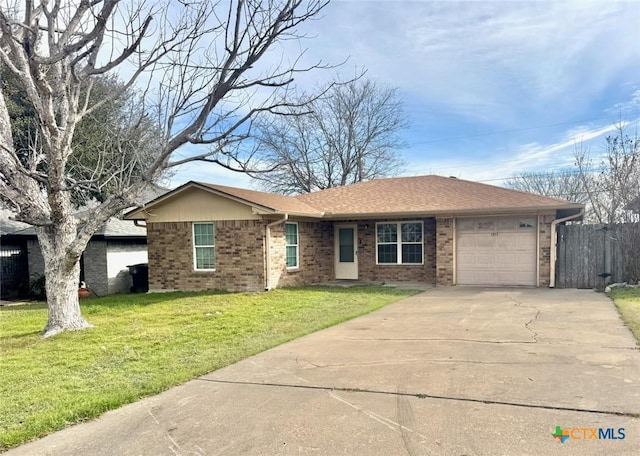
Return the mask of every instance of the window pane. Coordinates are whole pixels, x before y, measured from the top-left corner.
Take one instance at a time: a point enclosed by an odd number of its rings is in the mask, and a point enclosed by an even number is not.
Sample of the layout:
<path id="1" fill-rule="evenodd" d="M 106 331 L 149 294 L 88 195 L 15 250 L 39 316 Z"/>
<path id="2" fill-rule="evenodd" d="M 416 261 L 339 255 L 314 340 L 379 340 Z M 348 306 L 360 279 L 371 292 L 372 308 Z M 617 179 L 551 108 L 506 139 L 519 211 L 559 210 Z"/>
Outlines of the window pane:
<path id="1" fill-rule="evenodd" d="M 401 223 L 402 237 L 402 242 L 422 242 L 422 223 Z"/>
<path id="2" fill-rule="evenodd" d="M 393 263 L 393 264 L 397 263 L 397 244 L 383 244 L 378 246 L 378 263 Z"/>
<path id="3" fill-rule="evenodd" d="M 377 241 L 380 243 L 393 242 L 397 242 L 397 224 L 393 223 L 394 224 L 388 224 L 384 223 L 377 225 Z"/>
<path id="4" fill-rule="evenodd" d="M 297 245 L 298 243 L 298 234 L 297 232 L 298 224 L 288 223 L 286 224 L 285 225 L 285 232 L 286 244 L 289 245 Z"/>
<path id="5" fill-rule="evenodd" d="M 422 244 L 403 244 L 402 247 L 402 263 L 406 263 L 421 264 L 422 262 Z"/>
<path id="6" fill-rule="evenodd" d="M 354 261 L 354 255 L 353 246 L 340 246 L 339 255 L 339 261 L 345 263 L 353 263 Z"/>
<path id="7" fill-rule="evenodd" d="M 213 247 L 196 247 L 196 269 L 215 269 L 215 252 Z"/>
<path id="8" fill-rule="evenodd" d="M 520 219 L 519 222 L 519 229 L 535 228 L 536 220 L 532 218 L 530 219 Z"/>
<path id="9" fill-rule="evenodd" d="M 339 261 L 342 262 L 350 263 L 354 262 L 354 228 L 339 228 L 338 232 L 339 240 Z"/>
<path id="10" fill-rule="evenodd" d="M 196 246 L 203 245 L 211 246 L 214 245 L 214 228 L 213 224 L 194 224 L 194 243 Z"/>
<path id="11" fill-rule="evenodd" d="M 298 266 L 297 261 L 297 247 L 295 246 L 287 246 L 286 249 L 286 267 L 289 268 L 296 267 Z"/>
<path id="12" fill-rule="evenodd" d="M 478 220 L 477 230 L 480 231 L 495 231 L 495 222 L 490 220 L 480 220 L 479 222 Z"/>

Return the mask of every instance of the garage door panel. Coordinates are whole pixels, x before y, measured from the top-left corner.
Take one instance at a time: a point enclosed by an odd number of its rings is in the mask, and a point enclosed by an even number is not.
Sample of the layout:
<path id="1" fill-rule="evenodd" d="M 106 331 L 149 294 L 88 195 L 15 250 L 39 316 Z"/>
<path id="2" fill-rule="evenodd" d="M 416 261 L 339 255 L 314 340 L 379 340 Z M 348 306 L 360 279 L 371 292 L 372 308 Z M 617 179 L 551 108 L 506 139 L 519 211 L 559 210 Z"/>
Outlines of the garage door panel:
<path id="1" fill-rule="evenodd" d="M 523 252 L 515 254 L 515 260 L 512 265 L 518 270 L 524 268 L 527 270 L 535 270 L 536 268 L 535 260 L 531 261 L 531 252 Z M 535 255 L 535 252 L 532 253 Z"/>
<path id="2" fill-rule="evenodd" d="M 470 255 L 462 255 L 458 256 L 457 261 L 458 261 L 458 265 L 463 267 L 464 270 L 464 266 L 474 266 L 476 263 L 476 255 L 472 254 Z"/>
<path id="3" fill-rule="evenodd" d="M 474 265 L 477 266 L 482 267 L 486 267 L 492 264 L 495 260 L 495 255 L 491 253 L 479 253 L 475 255 L 475 260 Z"/>
<path id="4" fill-rule="evenodd" d="M 513 231 L 517 229 L 518 227 L 519 221 L 516 219 L 500 219 L 496 225 L 497 227 L 497 231 L 502 231 L 500 232 L 509 231 Z"/>
<path id="5" fill-rule="evenodd" d="M 496 271 L 492 271 L 488 270 L 485 271 L 479 270 L 475 272 L 475 279 L 480 283 L 490 283 L 495 281 L 496 279 Z"/>
<path id="6" fill-rule="evenodd" d="M 464 251 L 467 248 L 471 247 L 475 247 L 475 243 L 476 239 L 474 237 L 468 236 L 463 236 L 461 235 L 458 239 L 457 246 Z"/>
<path id="7" fill-rule="evenodd" d="M 518 249 L 519 240 L 517 234 L 513 233 L 500 233 L 500 236 L 495 236 L 496 241 L 495 244 L 495 248 L 498 249 L 510 250 L 512 251 Z"/>
<path id="8" fill-rule="evenodd" d="M 495 263 L 494 267 L 497 268 L 501 265 L 509 264 L 510 265 L 514 265 L 514 266 L 518 264 L 518 261 L 514 261 L 514 257 L 513 259 L 514 254 L 513 253 L 503 252 L 498 252 L 493 255 L 494 259 L 496 260 L 492 263 Z"/>
<path id="9" fill-rule="evenodd" d="M 463 284 L 469 284 L 475 282 L 475 273 L 472 271 L 460 271 L 459 270 L 457 280 L 458 278 L 458 283 Z"/>
<path id="10" fill-rule="evenodd" d="M 488 233 L 484 233 L 481 235 L 476 235 L 475 238 L 475 243 L 474 243 L 477 248 L 484 249 L 494 249 L 496 242 L 493 236 Z"/>
<path id="11" fill-rule="evenodd" d="M 522 218 L 468 219 L 461 220 L 458 225 L 464 228 L 457 232 L 456 245 L 456 253 L 457 283 L 472 285 L 536 285 L 537 259 L 536 251 L 537 247 L 536 230 L 531 222 L 535 223 L 535 218 L 527 217 Z"/>

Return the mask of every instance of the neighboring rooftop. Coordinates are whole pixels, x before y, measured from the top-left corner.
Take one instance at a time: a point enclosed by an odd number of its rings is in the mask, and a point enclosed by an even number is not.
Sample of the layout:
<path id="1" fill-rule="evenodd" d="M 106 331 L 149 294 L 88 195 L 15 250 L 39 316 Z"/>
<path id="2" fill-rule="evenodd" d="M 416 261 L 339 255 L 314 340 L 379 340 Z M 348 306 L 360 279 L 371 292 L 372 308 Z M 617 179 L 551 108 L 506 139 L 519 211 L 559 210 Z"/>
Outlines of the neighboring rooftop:
<path id="1" fill-rule="evenodd" d="M 115 237 L 146 237 L 146 227 L 136 226 L 131 220 L 123 220 L 117 217 L 113 217 L 95 233 L 94 236 Z M 35 236 L 35 231 L 33 227 L 23 222 L 12 220 L 13 214 L 9 209 L 0 209 L 0 235 L 8 235 Z M 147 188 L 147 190 L 138 198 L 139 204 L 155 199 L 171 190 L 158 186 L 154 184 Z M 76 217 L 81 217 L 84 211 L 81 207 L 76 213 Z"/>
<path id="2" fill-rule="evenodd" d="M 22 222 L 12 220 L 13 213 L 9 210 L 0 208 L 0 235 L 4 235 L 16 233 L 26 229 L 30 227 L 30 226 Z"/>

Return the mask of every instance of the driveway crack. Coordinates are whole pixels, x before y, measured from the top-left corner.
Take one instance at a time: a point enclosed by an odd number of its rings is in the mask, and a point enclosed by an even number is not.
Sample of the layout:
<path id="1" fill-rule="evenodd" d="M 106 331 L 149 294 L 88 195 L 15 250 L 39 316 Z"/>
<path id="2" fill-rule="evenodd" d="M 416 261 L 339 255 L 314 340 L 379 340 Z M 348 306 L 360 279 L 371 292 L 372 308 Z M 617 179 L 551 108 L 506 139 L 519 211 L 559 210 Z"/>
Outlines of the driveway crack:
<path id="1" fill-rule="evenodd" d="M 316 385 L 302 385 L 268 382 L 261 382 L 241 381 L 214 379 L 201 377 L 195 380 L 213 383 L 235 385 L 240 385 L 281 388 L 290 388 L 333 392 L 337 391 L 355 393 L 364 393 L 393 396 L 400 396 L 439 400 L 462 402 L 477 403 L 489 405 L 497 405 L 535 409 L 564 411 L 628 417 L 633 418 L 640 418 L 640 412 L 628 412 L 612 410 L 607 410 L 535 404 L 465 397 L 448 396 L 424 393 L 377 390 L 370 389 L 339 387 Z"/>
<path id="2" fill-rule="evenodd" d="M 485 340 L 479 339 L 457 338 L 361 338 L 347 337 L 343 340 L 370 341 L 424 341 L 431 342 L 429 341 L 463 342 L 485 344 L 534 344 L 538 341 L 498 340 Z"/>
<path id="3" fill-rule="evenodd" d="M 536 343 L 538 342 L 537 338 L 538 334 L 531 326 L 534 322 L 536 322 L 541 312 L 537 307 L 530 305 L 525 305 L 520 301 L 514 298 L 514 297 L 507 293 L 505 296 L 508 300 L 510 300 L 515 307 L 527 308 L 535 310 L 534 316 L 523 325 L 532 335 L 532 340 L 534 341 L 530 343 Z"/>

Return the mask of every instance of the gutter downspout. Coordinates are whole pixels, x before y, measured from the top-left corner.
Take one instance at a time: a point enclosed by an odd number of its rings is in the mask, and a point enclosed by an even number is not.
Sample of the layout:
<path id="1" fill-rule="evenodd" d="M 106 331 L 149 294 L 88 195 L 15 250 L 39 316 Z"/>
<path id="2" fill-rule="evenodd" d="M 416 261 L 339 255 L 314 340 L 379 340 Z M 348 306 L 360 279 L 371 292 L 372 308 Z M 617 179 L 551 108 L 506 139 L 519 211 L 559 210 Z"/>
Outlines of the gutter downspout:
<path id="1" fill-rule="evenodd" d="M 558 219 L 553 220 L 551 223 L 551 230 L 552 236 L 554 240 L 553 245 L 550 251 L 550 275 L 549 288 L 554 288 L 555 286 L 556 256 L 557 258 L 557 241 L 558 243 L 557 235 L 556 226 L 560 223 L 584 216 L 585 209 L 581 209 L 579 213 L 573 215 Z"/>
<path id="2" fill-rule="evenodd" d="M 280 220 L 267 224 L 265 228 L 265 253 L 264 257 L 265 265 L 265 291 L 270 291 L 272 287 L 271 284 L 271 260 L 270 247 L 271 227 L 284 223 L 288 220 L 288 214 L 284 214 L 284 217 Z"/>

